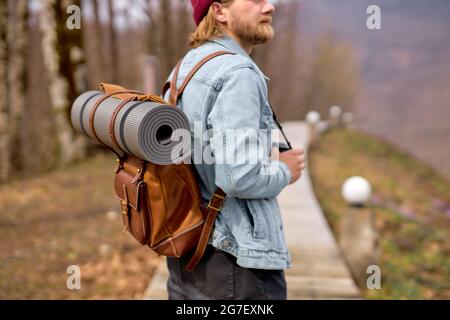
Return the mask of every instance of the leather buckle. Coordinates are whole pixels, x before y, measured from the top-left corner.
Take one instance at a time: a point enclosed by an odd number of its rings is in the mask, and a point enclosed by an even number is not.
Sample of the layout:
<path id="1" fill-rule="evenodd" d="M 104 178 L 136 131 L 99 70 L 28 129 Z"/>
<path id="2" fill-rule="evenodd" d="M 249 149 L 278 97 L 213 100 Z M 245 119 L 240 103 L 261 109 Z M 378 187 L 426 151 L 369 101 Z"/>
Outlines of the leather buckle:
<path id="1" fill-rule="evenodd" d="M 121 202 L 122 217 L 124 222 L 124 227 L 122 231 L 124 233 L 129 229 L 128 214 L 128 209 L 129 211 L 128 205 L 129 201 L 128 200 L 128 196 L 126 186 L 124 183 L 123 188 L 124 196 L 124 200 L 119 201 Z"/>
<path id="2" fill-rule="evenodd" d="M 219 212 L 220 211 L 222 210 L 225 197 L 214 193 L 207 207 L 210 209 L 212 209 Z M 216 207 L 212 204 L 214 200 L 214 198 L 218 198 L 222 200 L 220 204 L 220 208 Z"/>
<path id="3" fill-rule="evenodd" d="M 219 212 L 220 210 L 221 212 L 222 206 L 219 208 L 215 207 L 210 204 L 208 204 L 208 208 L 212 209 Z"/>
<path id="4" fill-rule="evenodd" d="M 128 215 L 128 203 L 126 201 L 122 200 L 121 203 L 122 214 L 124 215 Z"/>
<path id="5" fill-rule="evenodd" d="M 124 198 L 125 199 L 121 200 L 121 204 L 122 214 L 124 215 L 128 215 L 128 205 L 129 201 L 127 191 L 126 185 L 124 183 L 123 185 L 123 190 Z"/>
<path id="6" fill-rule="evenodd" d="M 216 198 L 225 199 L 225 197 L 220 195 L 216 193 L 213 194 L 213 198 L 216 197 Z"/>

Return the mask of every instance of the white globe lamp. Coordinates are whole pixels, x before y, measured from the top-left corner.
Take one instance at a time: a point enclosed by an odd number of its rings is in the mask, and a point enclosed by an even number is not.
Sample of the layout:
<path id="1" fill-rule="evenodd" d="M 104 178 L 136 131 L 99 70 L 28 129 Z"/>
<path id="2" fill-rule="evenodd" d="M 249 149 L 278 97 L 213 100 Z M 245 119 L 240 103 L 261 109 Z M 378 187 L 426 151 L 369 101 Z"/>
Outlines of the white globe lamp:
<path id="1" fill-rule="evenodd" d="M 363 206 L 369 201 L 371 197 L 371 193 L 372 189 L 370 183 L 364 178 L 360 176 L 354 176 L 349 178 L 343 183 L 341 191 L 343 197 L 350 205 L 355 206 Z"/>
<path id="2" fill-rule="evenodd" d="M 321 119 L 320 114 L 316 111 L 309 111 L 306 115 L 306 121 L 309 123 L 313 124 L 317 124 Z"/>
<path id="3" fill-rule="evenodd" d="M 342 111 L 342 108 L 340 106 L 334 105 L 330 107 L 329 112 L 329 113 L 332 118 L 337 118 L 341 115 Z"/>

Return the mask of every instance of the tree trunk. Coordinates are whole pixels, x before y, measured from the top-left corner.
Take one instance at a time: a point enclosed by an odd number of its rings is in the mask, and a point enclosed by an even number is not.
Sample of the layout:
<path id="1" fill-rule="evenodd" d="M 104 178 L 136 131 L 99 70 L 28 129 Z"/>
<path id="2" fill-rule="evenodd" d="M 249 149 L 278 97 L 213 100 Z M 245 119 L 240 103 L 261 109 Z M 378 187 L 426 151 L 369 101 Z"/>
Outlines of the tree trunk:
<path id="1" fill-rule="evenodd" d="M 93 9 L 94 13 L 94 20 L 96 32 L 98 33 L 98 39 L 101 40 L 100 31 L 101 33 L 101 26 L 100 13 L 98 4 L 98 0 L 92 0 Z"/>
<path id="2" fill-rule="evenodd" d="M 67 79 L 68 74 L 73 71 L 65 59 L 70 59 L 70 50 L 64 55 L 60 54 L 63 50 L 62 45 L 68 45 L 61 33 L 71 31 L 66 28 L 65 21 L 66 16 L 64 11 L 61 10 L 60 1 L 52 0 L 41 0 L 42 7 L 40 15 L 40 26 L 42 34 L 42 47 L 45 67 L 46 67 L 49 84 L 49 91 L 55 125 L 56 136 L 59 152 L 58 156 L 60 164 L 66 164 L 84 156 L 85 148 L 85 140 L 80 136 L 75 136 L 69 119 L 70 107 L 76 94 L 73 76 Z M 56 21 L 63 17 L 64 21 L 62 24 Z"/>
<path id="3" fill-rule="evenodd" d="M 113 83 L 117 83 L 118 79 L 118 68 L 116 67 L 118 63 L 117 44 L 117 38 L 116 31 L 114 25 L 115 15 L 115 11 L 113 6 L 113 2 L 112 0 L 108 0 L 109 22 L 110 49 L 110 56 L 111 60 L 110 63 L 111 79 Z"/>
<path id="4" fill-rule="evenodd" d="M 188 6 L 191 6 L 186 1 L 182 0 L 178 0 L 176 4 L 177 4 L 177 8 L 176 12 L 177 18 L 177 33 L 171 36 L 176 39 L 174 46 L 174 51 L 175 55 L 172 59 L 178 60 L 178 59 L 182 58 L 189 48 L 188 43 L 188 37 L 190 32 L 192 28 L 192 23 L 191 25 L 192 18 Z"/>
<path id="5" fill-rule="evenodd" d="M 9 143 L 9 117 L 8 94 L 7 67 L 8 64 L 7 59 L 8 55 L 7 40 L 7 22 L 8 16 L 7 5 L 7 1 L 0 1 L 0 98 L 1 96 L 0 103 L 0 182 L 5 182 L 9 180 L 11 167 Z"/>
<path id="6" fill-rule="evenodd" d="M 103 30 L 101 21 L 100 16 L 100 11 L 98 3 L 98 0 L 92 0 L 93 11 L 94 13 L 94 17 L 95 33 L 93 37 L 95 43 L 94 47 L 96 52 L 95 61 L 95 69 L 99 71 L 96 74 L 95 81 L 90 80 L 90 87 L 97 87 L 98 85 L 99 79 L 105 79 L 105 73 L 107 69 L 106 60 L 105 62 L 104 56 L 105 50 L 104 43 L 102 35 Z"/>
<path id="7" fill-rule="evenodd" d="M 161 63 L 161 69 L 163 78 L 166 78 L 169 74 L 173 66 L 172 64 L 173 56 L 172 45 L 172 41 L 173 31 L 170 16 L 171 18 L 172 13 L 171 7 L 172 9 L 171 0 L 164 1 L 160 1 L 159 12 L 159 24 L 155 27 L 159 28 L 158 36 L 158 46 L 159 52 L 158 56 Z"/>
<path id="8" fill-rule="evenodd" d="M 158 52 L 157 47 L 158 47 L 157 42 L 158 44 L 157 37 L 157 26 L 156 17 L 154 9 L 155 7 L 154 0 L 147 0 L 145 9 L 144 11 L 147 16 L 149 20 L 147 36 L 146 41 L 146 48 L 147 52 L 151 55 L 157 55 Z"/>
<path id="9" fill-rule="evenodd" d="M 25 107 L 26 83 L 26 67 L 27 27 L 28 9 L 26 0 L 18 0 L 13 2 L 14 8 L 13 8 L 10 21 L 8 25 L 8 45 L 10 49 L 9 68 L 9 83 L 10 97 L 9 101 L 10 111 L 9 131 L 11 151 L 11 160 L 15 170 L 21 170 L 23 166 L 22 147 L 23 143 L 22 139 L 23 125 L 23 119 Z"/>

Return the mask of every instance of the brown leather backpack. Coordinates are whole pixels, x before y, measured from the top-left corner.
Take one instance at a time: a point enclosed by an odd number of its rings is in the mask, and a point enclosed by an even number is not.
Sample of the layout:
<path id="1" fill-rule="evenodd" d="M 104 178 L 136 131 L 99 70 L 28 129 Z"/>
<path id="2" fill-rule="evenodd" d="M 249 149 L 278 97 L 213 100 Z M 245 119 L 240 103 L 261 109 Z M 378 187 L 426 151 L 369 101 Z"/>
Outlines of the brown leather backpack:
<path id="1" fill-rule="evenodd" d="M 116 194 L 120 200 L 124 229 L 143 245 L 147 245 L 157 253 L 165 256 L 180 257 L 196 248 L 194 253 L 186 268 L 190 272 L 197 265 L 204 253 L 216 218 L 222 207 L 226 194 L 218 187 L 207 205 L 203 204 L 198 184 L 194 172 L 195 168 L 190 164 L 183 163 L 179 164 L 159 165 L 138 158 L 124 152 L 124 156 L 118 155 L 118 165 L 115 171 L 114 187 Z M 90 115 L 91 128 L 93 128 L 93 120 L 96 110 L 105 99 L 114 95 L 123 100 L 115 109 L 110 124 L 111 139 L 120 150 L 120 147 L 114 137 L 113 132 L 115 119 L 121 108 L 128 102 L 134 100 L 144 100 L 167 103 L 157 96 L 143 94 L 139 92 L 127 90 L 115 85 L 103 85 L 102 88 L 107 94 L 96 102 Z M 220 55 L 233 53 L 221 51 L 207 56 L 198 63 L 188 75 L 177 91 L 176 81 L 181 63 L 181 59 L 177 64 L 172 79 L 164 85 L 163 94 L 170 88 L 169 104 L 176 108 L 176 103 L 188 83 L 200 67 L 209 60 Z M 95 138 L 103 144 L 94 131 Z"/>

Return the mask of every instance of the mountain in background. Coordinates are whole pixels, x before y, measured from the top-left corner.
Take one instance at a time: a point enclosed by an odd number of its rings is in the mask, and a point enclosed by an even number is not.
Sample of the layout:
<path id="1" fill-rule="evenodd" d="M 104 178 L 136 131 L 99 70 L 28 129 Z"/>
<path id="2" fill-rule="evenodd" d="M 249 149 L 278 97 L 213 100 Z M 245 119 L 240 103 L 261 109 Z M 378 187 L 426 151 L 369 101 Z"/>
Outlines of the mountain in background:
<path id="1" fill-rule="evenodd" d="M 385 0 L 379 1 L 357 0 L 304 0 L 301 4 L 299 13 L 301 32 L 312 38 L 325 31 L 329 31 L 341 41 L 351 44 L 361 65 L 363 86 L 358 107 L 355 111 L 355 121 L 357 126 L 365 131 L 385 138 L 430 164 L 446 176 L 450 177 L 450 84 L 450 0 Z M 370 30 L 366 27 L 367 7 L 373 4 L 380 5 L 382 30 Z"/>

